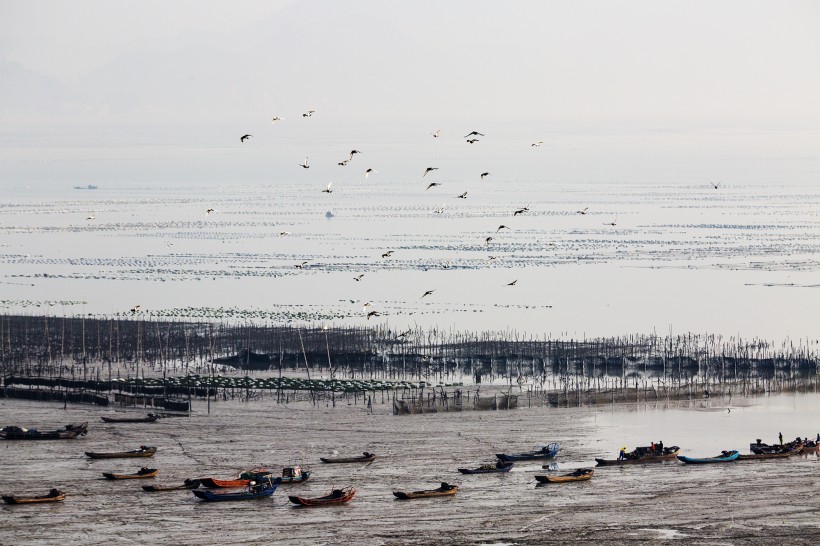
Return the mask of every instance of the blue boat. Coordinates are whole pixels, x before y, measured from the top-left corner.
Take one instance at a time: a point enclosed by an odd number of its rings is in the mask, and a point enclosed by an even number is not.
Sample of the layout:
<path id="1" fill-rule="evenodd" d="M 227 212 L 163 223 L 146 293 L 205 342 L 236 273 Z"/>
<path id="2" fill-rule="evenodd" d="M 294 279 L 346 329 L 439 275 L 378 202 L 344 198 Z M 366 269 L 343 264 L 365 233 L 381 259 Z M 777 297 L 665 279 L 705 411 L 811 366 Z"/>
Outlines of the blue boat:
<path id="1" fill-rule="evenodd" d="M 501 453 L 496 455 L 499 460 L 503 462 L 530 460 L 551 459 L 557 455 L 560 449 L 560 445 L 557 443 L 551 443 L 545 446 L 541 446 L 530 452 L 515 454 L 505 454 Z"/>
<path id="2" fill-rule="evenodd" d="M 731 451 L 723 451 L 720 455 L 709 458 L 695 458 L 678 455 L 677 459 L 687 464 L 700 464 L 719 463 L 735 461 L 739 457 L 739 452 L 735 450 Z"/>
<path id="3" fill-rule="evenodd" d="M 274 493 L 281 482 L 281 478 L 277 478 L 272 481 L 268 479 L 263 483 L 249 485 L 247 490 L 235 492 L 225 492 L 221 493 L 207 490 L 192 490 L 192 493 L 198 498 L 205 501 L 231 501 L 250 500 L 270 497 Z"/>

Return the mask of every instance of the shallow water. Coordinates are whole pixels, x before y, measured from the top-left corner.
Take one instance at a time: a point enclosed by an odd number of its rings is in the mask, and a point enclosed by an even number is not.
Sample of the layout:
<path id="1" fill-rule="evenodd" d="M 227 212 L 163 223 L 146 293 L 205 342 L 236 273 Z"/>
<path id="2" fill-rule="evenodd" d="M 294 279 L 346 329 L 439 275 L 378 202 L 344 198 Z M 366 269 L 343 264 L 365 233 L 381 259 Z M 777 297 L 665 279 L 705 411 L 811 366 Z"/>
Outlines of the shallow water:
<path id="1" fill-rule="evenodd" d="M 545 472 L 538 461 L 521 462 L 507 475 L 462 476 L 456 469 L 492 462 L 495 453 L 521 451 L 549 441 L 561 442 L 557 471 L 593 465 L 595 457 L 614 458 L 618 448 L 663 440 L 666 445 L 681 445 L 683 454 L 711 456 L 726 448 L 748 452 L 748 443 L 759 437 L 773 443 L 779 431 L 786 437 L 814 435 L 820 399 L 814 394 L 564 409 L 544 408 L 506 411 L 392 416 L 389 403 L 376 399 L 372 416 L 361 406 L 313 407 L 305 403 L 277 406 L 273 401 L 212 403 L 209 417 L 204 402 L 196 403 L 191 418 L 168 418 L 152 424 L 106 424 L 98 418 L 115 410 L 0 400 L 0 421 L 49 429 L 74 421 L 89 420 L 89 436 L 78 440 L 47 442 L 0 442 L 4 464 L 0 466 L 0 491 L 43 493 L 54 485 L 70 493 L 60 505 L 0 507 L 3 543 L 19 544 L 140 542 L 166 544 L 348 543 L 371 544 L 490 543 L 521 544 L 580 540 L 615 542 L 670 538 L 707 543 L 766 543 L 774 540 L 804 543 L 820 536 L 817 511 L 818 461 L 816 454 L 780 460 L 691 467 L 676 463 L 642 466 L 597 468 L 590 482 L 536 488 L 533 474 Z M 204 504 L 187 491 L 144 493 L 142 483 L 176 484 L 189 477 L 228 476 L 246 467 L 267 466 L 278 472 L 282 465 L 301 464 L 315 473 L 307 483 L 284 486 L 268 501 Z M 288 491 L 313 497 L 350 484 L 359 490 L 350 505 L 323 509 L 298 509 L 285 501 Z M 436 487 L 442 480 L 462 487 L 455 497 L 404 502 L 393 500 L 392 491 Z M 153 459 L 89 461 L 82 452 L 133 449 L 142 444 L 160 448 Z M 132 472 L 146 463 L 161 470 L 156 480 L 112 482 L 101 479 L 104 471 Z M 334 454 L 354 455 L 366 450 L 380 456 L 370 465 L 322 465 L 317 458 Z"/>

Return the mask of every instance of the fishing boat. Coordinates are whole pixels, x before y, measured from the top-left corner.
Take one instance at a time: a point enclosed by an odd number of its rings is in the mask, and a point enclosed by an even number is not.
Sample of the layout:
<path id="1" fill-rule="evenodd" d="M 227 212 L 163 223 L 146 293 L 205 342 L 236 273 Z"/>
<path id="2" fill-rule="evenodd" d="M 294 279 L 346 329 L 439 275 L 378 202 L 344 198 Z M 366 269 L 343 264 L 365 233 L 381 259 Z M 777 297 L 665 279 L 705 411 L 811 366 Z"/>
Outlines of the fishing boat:
<path id="1" fill-rule="evenodd" d="M 820 453 L 820 442 L 806 440 L 802 445 L 798 444 L 801 449 L 800 452 L 802 454 L 816 453 Z"/>
<path id="2" fill-rule="evenodd" d="M 513 462 L 505 462 L 499 461 L 493 465 L 494 464 L 483 465 L 477 468 L 470 469 L 466 468 L 459 468 L 458 471 L 463 474 L 473 474 L 496 473 L 504 473 L 508 472 L 513 468 L 514 464 Z"/>
<path id="3" fill-rule="evenodd" d="M 559 476 L 539 475 L 535 475 L 535 479 L 541 484 L 554 483 L 560 483 L 584 481 L 590 480 L 595 470 L 588 468 L 584 468 L 582 469 L 578 469 L 571 473 Z"/>
<path id="4" fill-rule="evenodd" d="M 184 490 L 197 489 L 200 485 L 200 481 L 196 479 L 189 479 L 191 478 L 185 480 L 183 484 L 175 486 L 151 485 L 143 485 L 142 488 L 144 491 L 153 492 L 167 491 L 178 490 Z"/>
<path id="5" fill-rule="evenodd" d="M 633 451 L 626 454 L 624 459 L 615 459 L 615 460 L 596 458 L 597 466 L 608 466 L 637 464 L 658 463 L 668 461 L 675 461 L 680 448 L 677 446 L 671 446 L 652 449 L 651 445 L 650 446 L 638 447 Z"/>
<path id="6" fill-rule="evenodd" d="M 755 448 L 752 454 L 742 454 L 738 456 L 738 460 L 762 460 L 784 458 L 801 453 L 802 446 L 797 445 L 795 446 L 773 446 L 766 448 Z"/>
<path id="7" fill-rule="evenodd" d="M 423 490 L 410 492 L 394 491 L 393 494 L 396 498 L 403 500 L 448 496 L 454 495 L 458 490 L 458 486 L 449 484 L 445 482 L 442 482 L 439 488 L 428 490 Z"/>
<path id="8" fill-rule="evenodd" d="M 739 456 L 739 452 L 735 450 L 730 451 L 722 451 L 720 455 L 708 458 L 695 458 L 678 455 L 677 459 L 687 464 L 699 464 L 720 463 L 729 462 L 737 460 Z"/>
<path id="9" fill-rule="evenodd" d="M 292 467 L 285 467 L 282 472 L 281 483 L 298 483 L 306 481 L 311 476 L 311 472 L 303 469 L 299 466 Z"/>
<path id="10" fill-rule="evenodd" d="M 263 468 L 254 468 L 256 469 L 247 470 L 240 473 L 237 478 L 221 479 L 208 477 L 199 479 L 203 488 L 236 488 L 248 486 L 251 481 L 260 481 L 266 478 L 270 475 L 270 471 Z"/>
<path id="11" fill-rule="evenodd" d="M 312 498 L 308 498 L 297 496 L 287 496 L 290 502 L 300 506 L 310 507 L 339 505 L 346 503 L 352 499 L 356 492 L 355 488 L 350 487 L 343 489 L 334 489 L 327 495 L 320 497 Z"/>
<path id="12" fill-rule="evenodd" d="M 160 418 L 158 414 L 150 413 L 143 417 L 101 417 L 101 420 L 107 423 L 132 423 L 155 422 Z"/>
<path id="13" fill-rule="evenodd" d="M 555 457 L 560 449 L 560 445 L 557 443 L 550 443 L 550 444 L 538 447 L 532 451 L 523 453 L 513 454 L 505 454 L 503 453 L 495 454 L 500 461 L 505 462 L 529 460 L 548 459 Z"/>
<path id="14" fill-rule="evenodd" d="M 234 492 L 217 492 L 206 490 L 192 490 L 192 493 L 201 500 L 214 502 L 223 501 L 232 501 L 251 500 L 265 498 L 272 496 L 281 481 L 279 477 L 273 480 L 267 479 L 263 482 L 257 483 L 254 481 L 249 482 L 247 490 Z"/>
<path id="15" fill-rule="evenodd" d="M 35 496 L 2 495 L 2 498 L 5 503 L 10 504 L 24 504 L 37 503 L 58 502 L 63 500 L 67 494 L 57 489 L 52 489 L 47 495 Z"/>
<path id="16" fill-rule="evenodd" d="M 137 472 L 132 474 L 104 473 L 102 474 L 106 479 L 113 480 L 138 479 L 151 478 L 155 477 L 158 473 L 158 469 L 151 469 L 144 467 Z"/>
<path id="17" fill-rule="evenodd" d="M 364 452 L 361 456 L 341 458 L 334 458 L 320 457 L 320 460 L 324 463 L 362 463 L 371 462 L 376 459 L 376 455 L 368 452 Z"/>
<path id="18" fill-rule="evenodd" d="M 63 430 L 47 431 L 39 431 L 36 429 L 28 429 L 17 426 L 7 426 L 0 429 L 0 438 L 11 440 L 38 440 L 61 439 L 71 439 L 86 435 L 88 422 L 66 425 Z"/>
<path id="19" fill-rule="evenodd" d="M 120 452 L 85 452 L 85 455 L 93 459 L 129 458 L 134 458 L 151 457 L 156 453 L 157 449 L 156 447 L 142 446 L 139 449 L 130 451 Z"/>

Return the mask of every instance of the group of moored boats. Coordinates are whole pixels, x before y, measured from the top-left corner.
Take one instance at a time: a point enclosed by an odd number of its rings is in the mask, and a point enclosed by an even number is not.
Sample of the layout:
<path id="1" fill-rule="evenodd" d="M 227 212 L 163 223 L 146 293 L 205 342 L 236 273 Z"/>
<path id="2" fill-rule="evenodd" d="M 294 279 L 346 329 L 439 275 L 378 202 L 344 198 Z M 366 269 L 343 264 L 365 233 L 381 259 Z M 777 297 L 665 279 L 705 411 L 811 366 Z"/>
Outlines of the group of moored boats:
<path id="1" fill-rule="evenodd" d="M 190 490 L 197 499 L 211 502 L 261 499 L 271 497 L 280 485 L 302 483 L 311 477 L 311 471 L 298 466 L 283 467 L 281 476 L 274 477 L 272 472 L 264 468 L 255 468 L 243 471 L 233 478 L 189 478 L 179 485 L 145 485 L 141 488 L 148 492 Z M 741 454 L 736 450 L 724 451 L 713 457 L 699 458 L 680 455 L 678 446 L 664 446 L 660 443 L 636 448 L 627 454 L 624 449 L 617 459 L 595 459 L 598 466 L 612 466 L 680 461 L 687 464 L 721 463 L 742 460 L 748 461 L 785 458 L 802 453 L 820 452 L 820 442 L 797 438 L 794 442 L 769 445 L 759 439 L 750 445 L 750 454 Z M 517 461 L 550 460 L 557 456 L 560 449 L 559 443 L 550 443 L 522 453 L 496 453 L 497 462 L 473 468 L 457 468 L 461 474 L 509 473 Z M 10 440 L 70 439 L 86 435 L 88 423 L 70 424 L 59 430 L 43 432 L 16 426 L 6 426 L 0 430 L 0 438 Z M 334 488 L 326 495 L 318 497 L 288 496 L 289 501 L 298 506 L 310 507 L 339 505 L 349 502 L 357 492 L 354 486 L 343 488 Z M 442 482 L 438 488 L 410 491 L 394 491 L 393 495 L 398 499 L 403 500 L 453 496 L 458 492 L 459 486 Z M 136 450 L 107 452 L 86 451 L 84 455 L 93 459 L 146 458 L 155 456 L 158 447 L 142 445 Z M 534 475 L 537 485 L 587 481 L 593 477 L 594 469 L 580 468 L 562 475 Z M 21 504 L 59 502 L 66 498 L 66 493 L 58 489 L 52 489 L 48 494 L 36 496 L 4 495 L 2 500 L 9 504 Z M 103 472 L 104 478 L 114 480 L 147 479 L 157 477 L 160 469 L 143 467 L 132 473 Z M 319 457 L 323 464 L 372 463 L 377 456 L 369 451 L 357 456 Z M 156 421 L 159 417 L 153 413 L 143 418 L 102 418 L 106 422 L 136 423 Z M 553 468 L 555 464 L 544 464 L 542 468 Z"/>

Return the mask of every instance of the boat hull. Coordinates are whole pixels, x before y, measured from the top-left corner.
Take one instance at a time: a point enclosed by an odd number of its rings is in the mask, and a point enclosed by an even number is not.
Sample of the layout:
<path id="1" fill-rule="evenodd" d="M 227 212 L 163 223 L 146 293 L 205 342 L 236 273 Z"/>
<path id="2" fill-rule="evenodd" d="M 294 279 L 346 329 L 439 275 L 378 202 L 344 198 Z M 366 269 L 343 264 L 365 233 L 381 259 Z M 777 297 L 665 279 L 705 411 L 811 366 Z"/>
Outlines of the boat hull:
<path id="1" fill-rule="evenodd" d="M 93 459 L 102 459 L 125 458 L 142 458 L 151 457 L 156 453 L 157 449 L 156 447 L 149 447 L 149 448 L 124 452 L 85 452 L 86 456 Z"/>
<path id="2" fill-rule="evenodd" d="M 437 489 L 408 492 L 400 491 L 394 491 L 392 495 L 401 500 L 406 500 L 438 497 L 451 496 L 456 494 L 458 490 L 458 486 L 450 486 L 446 488 L 442 487 Z"/>
<path id="3" fill-rule="evenodd" d="M 48 494 L 50 495 L 36 496 L 26 496 L 6 495 L 2 496 L 3 501 L 8 504 L 23 504 L 44 503 L 59 502 L 64 500 L 66 496 L 66 493 L 58 491 L 56 495 Z"/>
<path id="4" fill-rule="evenodd" d="M 679 448 L 674 448 L 673 450 L 662 455 L 648 455 L 634 459 L 612 460 L 597 458 L 595 460 L 598 466 L 614 466 L 640 464 L 648 464 L 675 461 L 679 452 Z"/>
<path id="5" fill-rule="evenodd" d="M 195 479 L 188 479 L 182 485 L 174 486 L 152 485 L 143 485 L 142 488 L 144 491 L 153 492 L 197 489 L 200 485 L 200 481 Z"/>
<path id="6" fill-rule="evenodd" d="M 8 440 L 45 440 L 74 439 L 87 434 L 87 428 L 88 422 L 67 425 L 64 430 L 50 431 L 42 432 L 34 430 L 24 431 L 18 427 L 6 427 L 0 431 L 0 438 Z"/>
<path id="7" fill-rule="evenodd" d="M 546 484 L 552 484 L 572 482 L 588 481 L 592 478 L 594 471 L 591 469 L 584 473 L 573 473 L 560 476 L 536 475 L 535 478 L 539 483 Z"/>
<path id="8" fill-rule="evenodd" d="M 158 469 L 147 469 L 147 470 L 132 474 L 103 473 L 103 475 L 106 479 L 113 480 L 140 479 L 154 478 L 158 473 Z"/>
<path id="9" fill-rule="evenodd" d="M 192 493 L 198 498 L 204 501 L 213 502 L 239 501 L 269 498 L 276 490 L 279 484 L 278 478 L 265 487 L 249 491 L 222 493 L 205 490 L 192 490 Z"/>
<path id="10" fill-rule="evenodd" d="M 459 468 L 458 471 L 463 474 L 476 474 L 499 473 L 506 473 L 510 471 L 514 466 L 514 462 L 503 463 L 499 462 L 495 467 L 491 468 L 474 468 L 476 469 Z"/>
<path id="11" fill-rule="evenodd" d="M 297 496 L 288 496 L 289 501 L 299 506 L 308 507 L 331 506 L 344 504 L 352 499 L 356 492 L 355 488 L 351 488 L 339 490 L 323 497 L 313 498 L 308 498 Z"/>
<path id="12" fill-rule="evenodd" d="M 725 455 L 708 458 L 695 458 L 678 455 L 677 459 L 686 464 L 701 464 L 724 463 L 734 461 L 738 459 L 739 455 L 738 451 L 732 451 Z"/>

